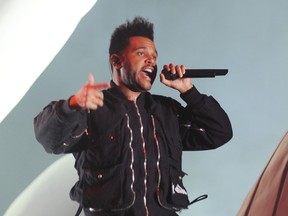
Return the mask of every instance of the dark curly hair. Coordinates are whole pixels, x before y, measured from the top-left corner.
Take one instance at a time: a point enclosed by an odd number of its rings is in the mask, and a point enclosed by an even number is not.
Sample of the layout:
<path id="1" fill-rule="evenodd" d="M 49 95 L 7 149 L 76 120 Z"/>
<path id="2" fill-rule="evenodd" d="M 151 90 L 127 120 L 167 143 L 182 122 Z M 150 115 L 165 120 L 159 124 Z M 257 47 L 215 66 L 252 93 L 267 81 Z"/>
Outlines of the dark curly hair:
<path id="1" fill-rule="evenodd" d="M 137 16 L 131 21 L 127 21 L 123 24 L 117 27 L 114 31 L 112 35 L 110 40 L 109 55 L 110 56 L 113 54 L 118 54 L 123 50 L 129 45 L 129 38 L 135 36 L 140 36 L 148 38 L 153 41 L 154 41 L 154 28 L 153 23 L 150 22 L 146 19 L 142 17 Z"/>

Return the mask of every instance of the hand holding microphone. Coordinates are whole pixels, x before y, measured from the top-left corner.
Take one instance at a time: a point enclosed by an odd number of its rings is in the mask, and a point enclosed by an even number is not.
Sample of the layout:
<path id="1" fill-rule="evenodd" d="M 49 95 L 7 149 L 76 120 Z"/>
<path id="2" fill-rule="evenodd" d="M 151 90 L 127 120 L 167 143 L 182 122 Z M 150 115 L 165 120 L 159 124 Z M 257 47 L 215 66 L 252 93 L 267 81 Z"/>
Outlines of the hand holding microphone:
<path id="1" fill-rule="evenodd" d="M 167 71 L 167 74 L 169 74 L 172 76 L 178 77 L 181 78 L 185 75 L 186 70 L 186 66 L 182 65 L 178 65 L 170 64 L 169 65 L 165 65 L 163 66 L 163 70 L 160 74 L 160 81 L 167 86 L 177 90 L 181 93 L 183 93 L 187 91 L 193 87 L 193 85 L 191 79 L 177 79 L 171 80 L 173 79 L 167 79 L 163 71 Z"/>
<path id="2" fill-rule="evenodd" d="M 209 78 L 217 76 L 223 76 L 227 74 L 228 73 L 228 69 L 186 69 L 185 72 L 181 78 Z M 169 71 L 165 69 L 163 69 L 162 72 L 167 80 L 175 80 L 180 78 L 178 74 L 173 74 Z"/>
<path id="3" fill-rule="evenodd" d="M 191 79 L 182 79 L 185 78 L 209 78 L 217 76 L 223 76 L 227 74 L 228 73 L 228 69 L 188 69 L 183 65 L 179 66 L 179 65 L 174 66 L 173 64 L 169 64 L 169 67 L 168 65 L 164 65 L 162 71 L 160 75 L 160 80 L 162 83 L 179 91 L 182 93 L 189 89 L 193 87 L 193 85 L 191 81 Z"/>

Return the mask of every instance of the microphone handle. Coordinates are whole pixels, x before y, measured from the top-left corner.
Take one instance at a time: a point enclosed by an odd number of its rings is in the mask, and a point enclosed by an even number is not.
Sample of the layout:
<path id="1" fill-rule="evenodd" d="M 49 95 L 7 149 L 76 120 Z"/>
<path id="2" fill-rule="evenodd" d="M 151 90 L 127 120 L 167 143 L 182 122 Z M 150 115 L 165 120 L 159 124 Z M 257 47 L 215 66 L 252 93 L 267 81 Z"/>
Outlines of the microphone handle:
<path id="1" fill-rule="evenodd" d="M 222 76 L 227 74 L 228 73 L 228 69 L 187 69 L 186 68 L 185 73 L 182 78 L 209 78 L 222 75 Z M 164 69 L 163 68 L 162 72 L 167 80 L 174 80 L 179 78 L 178 74 L 172 74 L 168 71 Z"/>

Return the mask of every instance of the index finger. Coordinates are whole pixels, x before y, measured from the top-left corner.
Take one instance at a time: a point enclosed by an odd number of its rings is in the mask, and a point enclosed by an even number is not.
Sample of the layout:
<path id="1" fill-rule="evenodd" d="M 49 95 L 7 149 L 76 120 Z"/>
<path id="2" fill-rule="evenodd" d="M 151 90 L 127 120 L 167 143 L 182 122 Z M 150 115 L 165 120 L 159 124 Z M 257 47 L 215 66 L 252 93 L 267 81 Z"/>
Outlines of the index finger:
<path id="1" fill-rule="evenodd" d="M 105 89 L 110 88 L 110 84 L 108 83 L 98 83 L 100 84 L 95 84 L 90 86 L 90 88 L 97 89 Z"/>

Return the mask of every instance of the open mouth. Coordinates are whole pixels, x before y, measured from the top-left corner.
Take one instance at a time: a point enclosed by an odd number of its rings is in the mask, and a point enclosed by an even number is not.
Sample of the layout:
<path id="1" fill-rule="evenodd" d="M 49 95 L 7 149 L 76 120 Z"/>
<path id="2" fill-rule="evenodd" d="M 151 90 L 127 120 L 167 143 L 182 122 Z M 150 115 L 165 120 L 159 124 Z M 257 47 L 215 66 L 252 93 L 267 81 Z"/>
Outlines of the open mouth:
<path id="1" fill-rule="evenodd" d="M 145 68 L 143 71 L 146 75 L 147 76 L 151 79 L 152 83 L 153 82 L 156 76 L 157 71 L 156 67 L 154 68 Z"/>

